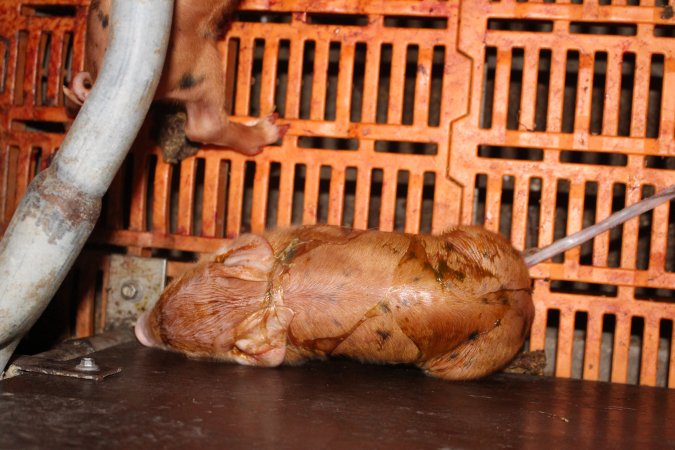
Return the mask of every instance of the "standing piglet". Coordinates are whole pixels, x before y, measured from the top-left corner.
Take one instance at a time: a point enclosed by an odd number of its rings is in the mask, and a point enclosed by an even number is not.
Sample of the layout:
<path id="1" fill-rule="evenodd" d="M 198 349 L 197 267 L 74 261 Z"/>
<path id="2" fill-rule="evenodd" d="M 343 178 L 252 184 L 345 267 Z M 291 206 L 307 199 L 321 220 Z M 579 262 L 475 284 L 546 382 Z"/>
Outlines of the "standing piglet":
<path id="1" fill-rule="evenodd" d="M 308 226 L 273 232 L 265 236 L 243 235 L 221 250 L 212 262 L 204 263 L 185 273 L 169 285 L 152 311 L 145 313 L 137 323 L 136 333 L 142 344 L 178 351 L 191 357 L 206 358 L 263 366 L 299 363 L 308 359 L 343 356 L 366 362 L 415 364 L 431 375 L 448 379 L 469 379 L 484 376 L 505 366 L 520 349 L 529 331 L 533 315 L 529 275 L 522 258 L 503 237 L 477 227 L 456 227 L 439 236 L 425 236 L 373 231 L 350 230 L 331 226 Z"/>
<path id="2" fill-rule="evenodd" d="M 250 126 L 230 121 L 225 110 L 225 87 L 221 56 L 216 45 L 229 18 L 238 6 L 238 0 L 176 0 L 170 40 L 163 72 L 155 95 L 155 99 L 174 101 L 184 105 L 186 112 L 185 135 L 191 141 L 228 147 L 245 154 L 252 155 L 261 151 L 261 147 L 275 142 L 285 134 L 288 126 L 277 126 L 275 122 L 277 115 L 273 114 Z M 68 98 L 80 105 L 84 102 L 100 69 L 109 38 L 111 0 L 93 0 L 90 5 L 87 27 L 85 64 L 87 72 L 81 72 L 74 77 L 71 87 L 65 91 Z"/>

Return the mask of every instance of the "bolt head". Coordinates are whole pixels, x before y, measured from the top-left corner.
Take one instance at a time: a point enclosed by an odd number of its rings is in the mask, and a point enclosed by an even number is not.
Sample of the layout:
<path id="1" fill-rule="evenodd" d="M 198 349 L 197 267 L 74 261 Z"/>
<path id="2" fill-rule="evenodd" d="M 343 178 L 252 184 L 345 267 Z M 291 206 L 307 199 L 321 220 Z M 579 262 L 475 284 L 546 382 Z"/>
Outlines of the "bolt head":
<path id="1" fill-rule="evenodd" d="M 123 285 L 121 289 L 121 293 L 122 297 L 128 300 L 132 300 L 136 297 L 138 293 L 138 289 L 136 285 L 132 282 L 128 282 Z"/>
<path id="2" fill-rule="evenodd" d="M 89 357 L 84 357 L 86 358 L 82 358 L 75 368 L 76 370 L 84 372 L 95 372 L 99 371 L 99 367 L 96 363 L 94 359 Z"/>

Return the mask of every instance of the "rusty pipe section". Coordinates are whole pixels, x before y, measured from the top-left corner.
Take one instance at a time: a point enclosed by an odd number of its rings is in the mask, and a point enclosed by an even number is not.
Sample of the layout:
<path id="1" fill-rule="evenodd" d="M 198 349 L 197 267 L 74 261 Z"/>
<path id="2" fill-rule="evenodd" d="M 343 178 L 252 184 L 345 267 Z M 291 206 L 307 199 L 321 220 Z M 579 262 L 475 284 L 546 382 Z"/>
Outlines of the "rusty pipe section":
<path id="1" fill-rule="evenodd" d="M 16 211 L 0 244 L 0 372 L 2 372 L 18 341 L 42 313 L 60 285 L 91 232 L 100 213 L 101 200 L 124 159 L 140 128 L 149 108 L 159 81 L 169 40 L 174 0 L 113 0 L 110 40 L 99 77 L 50 167 L 33 180 Z"/>

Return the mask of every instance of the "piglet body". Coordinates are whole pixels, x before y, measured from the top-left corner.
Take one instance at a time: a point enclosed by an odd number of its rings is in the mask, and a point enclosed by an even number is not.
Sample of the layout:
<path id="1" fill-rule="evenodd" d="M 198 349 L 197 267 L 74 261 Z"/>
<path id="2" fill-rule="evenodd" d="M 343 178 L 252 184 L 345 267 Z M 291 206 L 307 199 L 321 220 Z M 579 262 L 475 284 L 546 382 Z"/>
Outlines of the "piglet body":
<path id="1" fill-rule="evenodd" d="M 250 126 L 230 121 L 226 111 L 225 84 L 221 55 L 217 47 L 219 38 L 231 16 L 240 4 L 239 0 L 176 0 L 168 51 L 155 99 L 184 104 L 187 117 L 184 127 L 185 136 L 191 141 L 228 147 L 245 154 L 251 155 L 259 153 L 263 147 L 275 142 L 284 135 L 288 127 L 276 125 L 276 113 L 261 119 Z M 72 109 L 78 109 L 86 99 L 99 73 L 108 44 L 110 31 L 112 0 L 95 0 L 90 3 L 87 22 L 85 65 L 86 70 L 74 76 L 70 87 L 63 89 Z"/>
<path id="2" fill-rule="evenodd" d="M 185 273 L 169 285 L 152 311 L 142 315 L 135 332 L 143 344 L 181 352 L 192 357 L 209 358 L 262 366 L 299 363 L 308 359 L 341 356 L 376 363 L 409 363 L 417 365 L 431 375 L 449 379 L 467 379 L 481 377 L 505 366 L 519 351 L 529 330 L 534 313 L 528 271 L 519 253 L 502 237 L 478 227 L 456 227 L 439 236 L 424 236 L 376 231 L 360 231 L 328 226 L 308 226 L 273 232 L 264 236 L 244 235 L 231 242 L 210 262 L 204 263 Z"/>

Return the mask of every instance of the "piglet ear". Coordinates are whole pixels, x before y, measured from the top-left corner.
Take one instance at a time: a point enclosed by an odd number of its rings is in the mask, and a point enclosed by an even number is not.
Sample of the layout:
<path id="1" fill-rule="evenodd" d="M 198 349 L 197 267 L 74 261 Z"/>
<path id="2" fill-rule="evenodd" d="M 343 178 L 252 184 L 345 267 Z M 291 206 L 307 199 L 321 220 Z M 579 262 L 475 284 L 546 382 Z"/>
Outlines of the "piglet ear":
<path id="1" fill-rule="evenodd" d="M 264 308 L 250 315 L 237 328 L 235 334 L 235 345 L 232 351 L 233 356 L 236 362 L 246 365 L 273 367 L 282 364 L 285 358 L 286 349 L 287 331 L 294 314 L 290 308 L 278 306 L 270 308 Z"/>
<path id="2" fill-rule="evenodd" d="M 222 263 L 228 276 L 230 276 L 250 281 L 266 281 L 275 261 L 272 248 L 267 240 L 263 237 L 251 234 L 245 234 L 229 242 L 223 247 L 217 251 L 214 261 L 218 263 Z"/>

